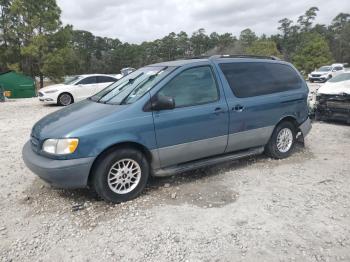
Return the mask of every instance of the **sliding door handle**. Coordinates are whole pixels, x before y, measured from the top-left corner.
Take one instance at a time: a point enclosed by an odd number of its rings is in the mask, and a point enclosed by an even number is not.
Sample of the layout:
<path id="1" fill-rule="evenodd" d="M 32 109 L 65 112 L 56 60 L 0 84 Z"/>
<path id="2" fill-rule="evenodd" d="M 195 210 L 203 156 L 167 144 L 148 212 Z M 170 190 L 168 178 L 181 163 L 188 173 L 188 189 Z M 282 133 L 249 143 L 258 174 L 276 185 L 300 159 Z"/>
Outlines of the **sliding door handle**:
<path id="1" fill-rule="evenodd" d="M 232 109 L 233 111 L 238 112 L 242 112 L 244 110 L 244 106 L 243 106 L 239 104 L 237 105 L 235 105 Z"/>

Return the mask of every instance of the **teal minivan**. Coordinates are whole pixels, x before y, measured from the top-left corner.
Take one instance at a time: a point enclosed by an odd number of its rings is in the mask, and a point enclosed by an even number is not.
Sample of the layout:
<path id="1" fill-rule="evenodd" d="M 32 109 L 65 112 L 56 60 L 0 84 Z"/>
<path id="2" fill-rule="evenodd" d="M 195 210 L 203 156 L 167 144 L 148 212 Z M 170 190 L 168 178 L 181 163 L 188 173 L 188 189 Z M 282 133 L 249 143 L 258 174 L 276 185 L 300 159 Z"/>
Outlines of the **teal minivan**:
<path id="1" fill-rule="evenodd" d="M 149 65 L 135 71 L 91 97 L 78 103 L 70 105 L 43 118 L 34 125 L 30 139 L 23 148 L 23 158 L 28 168 L 44 180 L 56 187 L 71 188 L 92 187 L 105 201 L 116 202 L 127 201 L 139 195 L 146 185 L 149 176 L 164 176 L 257 154 L 264 153 L 276 159 L 288 157 L 292 152 L 297 139 L 303 139 L 311 129 L 307 105 L 308 87 L 300 74 L 291 64 L 269 57 L 235 56 L 216 56 L 208 58 L 172 61 Z"/>

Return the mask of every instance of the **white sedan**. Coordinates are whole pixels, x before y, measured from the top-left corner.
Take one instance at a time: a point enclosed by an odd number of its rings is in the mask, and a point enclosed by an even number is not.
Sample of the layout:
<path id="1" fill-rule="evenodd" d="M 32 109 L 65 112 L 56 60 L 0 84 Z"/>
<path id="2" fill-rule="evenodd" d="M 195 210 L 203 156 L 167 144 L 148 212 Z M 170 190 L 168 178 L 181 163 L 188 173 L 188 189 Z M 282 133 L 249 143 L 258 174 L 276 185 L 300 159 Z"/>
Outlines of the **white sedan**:
<path id="1" fill-rule="evenodd" d="M 111 76 L 113 75 L 95 74 L 91 74 L 89 75 L 80 75 L 72 77 L 66 81 L 62 84 L 51 85 L 40 89 L 39 93 L 39 100 L 42 102 L 61 105 L 66 106 L 70 104 L 87 98 L 95 94 L 103 89 L 109 85 L 119 80 L 123 76 L 119 75 Z"/>
<path id="2" fill-rule="evenodd" d="M 346 72 L 339 75 L 329 80 L 322 86 L 318 89 L 317 93 L 318 95 L 322 94 L 331 95 L 339 95 L 346 94 L 350 95 L 350 72 Z"/>

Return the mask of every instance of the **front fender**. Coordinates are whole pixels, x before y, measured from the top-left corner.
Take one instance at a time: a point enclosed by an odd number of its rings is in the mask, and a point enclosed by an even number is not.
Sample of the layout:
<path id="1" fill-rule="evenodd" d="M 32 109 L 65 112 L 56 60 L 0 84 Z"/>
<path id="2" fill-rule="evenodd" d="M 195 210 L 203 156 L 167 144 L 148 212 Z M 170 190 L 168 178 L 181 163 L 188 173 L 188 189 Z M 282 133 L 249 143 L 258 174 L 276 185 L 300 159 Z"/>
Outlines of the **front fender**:
<path id="1" fill-rule="evenodd" d="M 69 134 L 69 137 L 79 137 L 79 142 L 78 151 L 76 157 L 95 157 L 102 153 L 103 151 L 112 146 L 121 143 L 130 142 L 138 144 L 150 151 L 157 148 L 154 129 L 152 113 L 147 113 L 139 116 L 116 121 L 113 119 L 104 119 L 102 123 L 93 123 L 92 125 L 84 127 Z"/>

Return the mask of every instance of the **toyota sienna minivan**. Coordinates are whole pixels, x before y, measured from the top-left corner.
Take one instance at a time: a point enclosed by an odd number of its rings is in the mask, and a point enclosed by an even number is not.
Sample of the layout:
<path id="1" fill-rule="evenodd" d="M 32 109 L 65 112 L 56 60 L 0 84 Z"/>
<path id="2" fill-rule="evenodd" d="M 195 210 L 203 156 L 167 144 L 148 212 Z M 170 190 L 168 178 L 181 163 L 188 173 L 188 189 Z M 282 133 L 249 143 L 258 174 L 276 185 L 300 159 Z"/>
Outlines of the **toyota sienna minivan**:
<path id="1" fill-rule="evenodd" d="M 142 192 L 150 176 L 165 176 L 218 163 L 237 159 L 265 152 L 269 156 L 278 159 L 288 157 L 292 152 L 296 141 L 305 137 L 311 129 L 307 105 L 308 87 L 300 74 L 291 64 L 270 57 L 238 56 L 223 55 L 200 59 L 193 59 L 165 62 L 146 66 L 135 71 L 89 98 L 50 114 L 38 121 L 32 129 L 30 140 L 23 147 L 23 159 L 28 168 L 44 180 L 56 187 L 67 188 L 91 187 L 106 201 L 117 203 L 135 198 Z"/>

